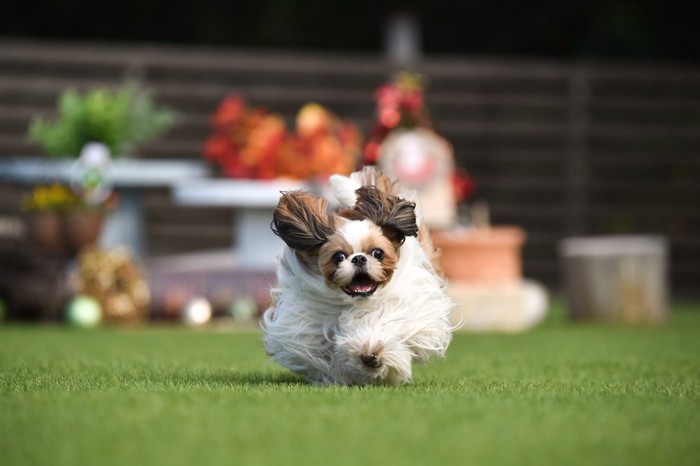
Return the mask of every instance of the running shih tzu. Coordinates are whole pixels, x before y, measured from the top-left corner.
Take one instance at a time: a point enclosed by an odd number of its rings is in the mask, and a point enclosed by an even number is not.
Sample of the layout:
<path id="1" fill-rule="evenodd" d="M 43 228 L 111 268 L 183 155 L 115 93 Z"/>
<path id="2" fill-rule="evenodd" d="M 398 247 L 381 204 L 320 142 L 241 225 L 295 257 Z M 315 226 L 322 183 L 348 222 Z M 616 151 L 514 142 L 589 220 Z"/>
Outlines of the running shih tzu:
<path id="1" fill-rule="evenodd" d="M 446 292 L 446 285 L 433 266 L 434 252 L 429 237 L 410 194 L 400 192 L 400 187 L 371 167 L 347 177 L 335 175 L 329 181 L 340 206 L 332 211 L 327 200 L 302 191 L 284 192 L 273 215 L 272 229 L 287 245 L 278 265 L 277 275 L 278 283 L 271 291 L 272 305 L 262 316 L 265 350 L 278 363 L 314 383 L 358 385 L 375 384 L 402 384 L 412 381 L 412 362 L 427 362 L 432 356 L 443 357 L 452 337 L 449 315 L 452 303 Z"/>

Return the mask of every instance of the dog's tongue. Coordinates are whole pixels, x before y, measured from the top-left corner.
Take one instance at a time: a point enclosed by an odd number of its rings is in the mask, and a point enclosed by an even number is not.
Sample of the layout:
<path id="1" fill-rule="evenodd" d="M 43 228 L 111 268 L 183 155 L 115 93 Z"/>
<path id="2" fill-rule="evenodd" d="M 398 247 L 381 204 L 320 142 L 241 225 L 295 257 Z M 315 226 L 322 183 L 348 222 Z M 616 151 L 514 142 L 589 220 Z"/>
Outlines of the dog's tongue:
<path id="1" fill-rule="evenodd" d="M 354 284 L 349 287 L 349 290 L 355 293 L 366 293 L 371 291 L 372 289 L 372 285 L 362 285 Z"/>
<path id="2" fill-rule="evenodd" d="M 347 287 L 351 292 L 358 293 L 366 293 L 372 291 L 373 287 L 373 283 L 369 277 L 365 276 L 361 276 L 354 279 L 352 283 Z"/>

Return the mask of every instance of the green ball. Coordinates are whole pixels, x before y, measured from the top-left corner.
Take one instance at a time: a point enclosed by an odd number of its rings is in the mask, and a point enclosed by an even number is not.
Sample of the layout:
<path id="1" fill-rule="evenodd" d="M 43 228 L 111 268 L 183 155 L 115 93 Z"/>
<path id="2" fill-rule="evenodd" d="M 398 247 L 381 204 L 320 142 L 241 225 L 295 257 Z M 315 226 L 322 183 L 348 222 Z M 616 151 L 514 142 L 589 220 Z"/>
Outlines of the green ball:
<path id="1" fill-rule="evenodd" d="M 68 304 L 66 310 L 66 317 L 69 324 L 78 327 L 89 328 L 97 326 L 100 322 L 102 317 L 102 309 L 100 303 L 95 299 L 89 296 L 83 295 L 76 295 Z"/>
<path id="2" fill-rule="evenodd" d="M 240 297 L 231 303 L 229 310 L 230 315 L 236 320 L 240 321 L 244 321 L 251 320 L 257 311 L 257 306 L 255 302 L 252 298 L 248 297 Z"/>

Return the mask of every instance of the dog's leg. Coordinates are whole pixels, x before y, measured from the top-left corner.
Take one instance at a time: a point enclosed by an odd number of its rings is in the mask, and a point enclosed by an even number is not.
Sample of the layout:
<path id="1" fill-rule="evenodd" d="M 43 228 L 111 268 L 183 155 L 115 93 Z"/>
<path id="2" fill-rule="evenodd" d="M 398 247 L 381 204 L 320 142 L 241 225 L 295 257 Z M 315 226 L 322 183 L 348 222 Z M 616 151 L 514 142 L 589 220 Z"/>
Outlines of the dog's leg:
<path id="1" fill-rule="evenodd" d="M 295 315 L 283 314 L 275 315 L 274 311 L 268 310 L 263 317 L 263 339 L 266 352 L 272 359 L 293 372 L 304 377 L 311 382 L 323 384 L 333 382 L 333 370 L 330 363 L 333 350 L 331 342 L 324 337 L 320 323 L 309 319 L 297 319 Z"/>
<path id="2" fill-rule="evenodd" d="M 408 347 L 413 354 L 414 361 L 420 363 L 426 363 L 430 359 L 434 357 L 443 358 L 452 338 L 451 328 L 449 322 L 438 322 L 435 325 L 421 329 L 410 337 L 405 342 Z"/>
<path id="3" fill-rule="evenodd" d="M 407 346 L 388 334 L 367 328 L 360 327 L 348 329 L 343 333 L 336 336 L 333 364 L 339 382 L 349 384 L 360 385 L 381 383 L 398 384 L 410 382 L 412 377 L 411 362 L 411 353 Z"/>

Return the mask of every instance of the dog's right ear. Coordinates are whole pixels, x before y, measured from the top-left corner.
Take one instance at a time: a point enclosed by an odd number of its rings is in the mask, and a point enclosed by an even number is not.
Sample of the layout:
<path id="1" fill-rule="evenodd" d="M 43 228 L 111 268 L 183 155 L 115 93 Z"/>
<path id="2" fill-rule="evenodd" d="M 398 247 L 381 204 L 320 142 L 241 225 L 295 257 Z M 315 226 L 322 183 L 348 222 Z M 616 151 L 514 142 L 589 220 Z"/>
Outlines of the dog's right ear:
<path id="1" fill-rule="evenodd" d="M 302 191 L 293 191 L 289 192 L 282 192 L 282 196 L 274 213 L 271 229 L 277 235 L 291 248 L 306 252 L 312 251 L 323 245 L 334 231 L 334 222 L 328 211 L 328 203 L 323 199 Z"/>

